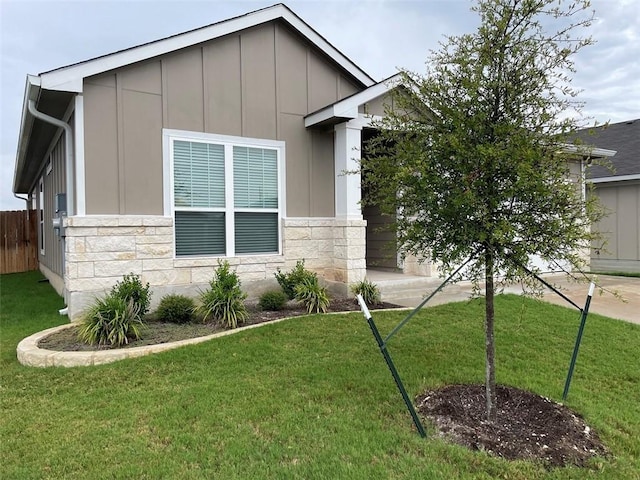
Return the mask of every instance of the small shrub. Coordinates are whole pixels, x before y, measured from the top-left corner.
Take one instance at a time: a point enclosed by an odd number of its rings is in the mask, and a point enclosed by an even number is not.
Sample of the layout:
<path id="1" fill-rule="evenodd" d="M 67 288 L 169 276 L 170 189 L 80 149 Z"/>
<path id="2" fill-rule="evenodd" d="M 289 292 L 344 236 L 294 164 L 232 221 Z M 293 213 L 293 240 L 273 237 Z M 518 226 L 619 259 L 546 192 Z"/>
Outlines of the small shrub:
<path id="1" fill-rule="evenodd" d="M 282 310 L 287 300 L 287 297 L 284 292 L 280 291 L 269 291 L 261 295 L 259 301 L 260 307 L 264 310 L 275 311 Z"/>
<path id="2" fill-rule="evenodd" d="M 176 294 L 171 294 L 163 296 L 156 311 L 156 316 L 160 319 L 168 322 L 177 323 L 188 323 L 194 320 L 194 316 L 195 304 L 193 299 L 184 295 Z"/>
<path id="3" fill-rule="evenodd" d="M 330 303 L 330 300 L 326 288 L 320 286 L 317 277 L 305 278 L 302 283 L 298 284 L 295 288 L 295 299 L 304 304 L 307 309 L 308 313 L 326 313 Z"/>
<path id="4" fill-rule="evenodd" d="M 143 285 L 139 275 L 131 273 L 132 274 L 124 275 L 123 280 L 116 283 L 112 288 L 111 295 L 122 299 L 125 301 L 132 300 L 139 310 L 141 317 L 148 313 L 151 300 L 151 296 L 149 284 Z"/>
<path id="5" fill-rule="evenodd" d="M 369 305 L 376 305 L 381 303 L 381 295 L 377 285 L 371 282 L 367 279 L 365 279 L 351 286 L 352 294 L 356 295 L 361 294 L 365 302 Z"/>
<path id="6" fill-rule="evenodd" d="M 198 311 L 206 322 L 209 318 L 218 321 L 229 328 L 237 328 L 238 324 L 244 322 L 248 316 L 244 301 L 248 295 L 241 290 L 241 283 L 236 273 L 230 270 L 229 262 L 225 261 L 220 263 L 210 284 L 210 288 L 202 292 L 200 296 L 201 304 Z"/>
<path id="7" fill-rule="evenodd" d="M 127 300 L 109 293 L 104 299 L 99 299 L 89 308 L 81 322 L 78 332 L 79 339 L 92 345 L 108 345 L 117 347 L 126 344 L 132 339 L 139 339 L 144 325 L 141 318 L 139 306 L 131 299 Z"/>
<path id="8" fill-rule="evenodd" d="M 279 267 L 274 275 L 277 281 L 286 295 L 291 300 L 297 297 L 295 292 L 296 286 L 300 285 L 308 279 L 317 279 L 317 274 L 305 269 L 304 264 L 304 259 L 297 261 L 296 266 L 289 272 L 282 273 Z"/>

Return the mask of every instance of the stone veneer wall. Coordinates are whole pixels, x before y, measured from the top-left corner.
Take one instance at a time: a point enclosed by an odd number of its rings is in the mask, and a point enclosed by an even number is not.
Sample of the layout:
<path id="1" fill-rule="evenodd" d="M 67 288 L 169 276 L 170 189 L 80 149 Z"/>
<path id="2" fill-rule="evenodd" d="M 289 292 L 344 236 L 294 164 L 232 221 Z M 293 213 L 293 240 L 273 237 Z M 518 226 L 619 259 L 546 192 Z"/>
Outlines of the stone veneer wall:
<path id="1" fill-rule="evenodd" d="M 291 268 L 298 259 L 305 259 L 305 265 L 308 269 L 318 272 L 325 280 L 342 284 L 346 286 L 364 279 L 366 272 L 366 239 L 366 221 L 329 218 L 303 218 L 299 219 L 286 219 L 284 223 L 284 250 L 286 258 L 286 268 Z"/>
<path id="2" fill-rule="evenodd" d="M 153 292 L 152 309 L 164 294 L 181 293 L 193 296 L 211 280 L 219 258 L 204 257 L 194 258 L 174 258 L 173 218 L 161 216 L 88 216 L 66 218 L 65 291 L 70 320 L 75 320 L 96 297 L 102 295 L 127 273 L 139 274 L 144 282 L 149 282 Z M 253 297 L 276 285 L 273 274 L 278 268 L 288 269 L 294 266 L 297 260 L 304 258 L 306 267 L 317 272 L 328 282 L 334 284 L 334 290 L 346 291 L 346 285 L 363 279 L 365 274 L 365 222 L 361 220 L 342 220 L 330 219 L 284 219 L 283 255 L 258 255 L 226 258 L 238 273 L 245 290 Z"/>

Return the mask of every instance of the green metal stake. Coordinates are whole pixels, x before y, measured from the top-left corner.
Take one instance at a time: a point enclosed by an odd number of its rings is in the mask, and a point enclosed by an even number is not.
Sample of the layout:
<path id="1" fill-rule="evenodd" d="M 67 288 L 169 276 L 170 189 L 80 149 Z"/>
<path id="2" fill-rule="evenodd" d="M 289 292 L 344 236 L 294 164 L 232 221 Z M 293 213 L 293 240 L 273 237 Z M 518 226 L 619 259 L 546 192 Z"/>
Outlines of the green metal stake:
<path id="1" fill-rule="evenodd" d="M 375 324 L 364 300 L 361 295 L 356 295 L 363 313 L 377 342 L 381 352 L 402 396 L 420 436 L 425 439 L 426 433 L 414 408 L 410 400 L 389 353 Z"/>
<path id="2" fill-rule="evenodd" d="M 586 301 L 584 309 L 582 308 L 581 321 L 575 344 L 563 393 L 563 402 L 567 398 L 574 369 L 577 358 L 580 345 L 591 301 L 594 292 L 595 284 L 591 282 Z"/>

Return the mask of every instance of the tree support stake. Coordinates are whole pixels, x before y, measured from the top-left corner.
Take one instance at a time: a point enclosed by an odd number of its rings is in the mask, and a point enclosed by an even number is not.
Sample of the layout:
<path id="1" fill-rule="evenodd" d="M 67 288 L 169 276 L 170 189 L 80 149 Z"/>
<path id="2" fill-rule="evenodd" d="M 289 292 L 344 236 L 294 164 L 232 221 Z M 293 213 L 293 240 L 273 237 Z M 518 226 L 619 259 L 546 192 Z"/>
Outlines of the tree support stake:
<path id="1" fill-rule="evenodd" d="M 562 398 L 564 402 L 568 395 L 571 381 L 581 342 L 591 301 L 594 292 L 595 284 L 591 282 L 586 301 L 584 309 L 581 309 L 581 320 L 575 344 L 564 389 Z"/>
<path id="2" fill-rule="evenodd" d="M 384 342 L 364 300 L 360 294 L 357 298 L 363 313 L 368 323 L 374 337 L 384 358 L 396 384 L 401 394 L 418 432 L 422 438 L 426 438 L 426 433 L 412 403 L 408 395 Z"/>

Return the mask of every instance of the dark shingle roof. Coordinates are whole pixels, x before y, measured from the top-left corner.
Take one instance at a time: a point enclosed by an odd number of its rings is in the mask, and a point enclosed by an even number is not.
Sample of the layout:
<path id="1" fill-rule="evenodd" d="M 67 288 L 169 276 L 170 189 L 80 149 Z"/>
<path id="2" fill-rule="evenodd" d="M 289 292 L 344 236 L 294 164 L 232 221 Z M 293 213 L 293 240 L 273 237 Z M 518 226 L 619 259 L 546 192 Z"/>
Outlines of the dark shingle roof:
<path id="1" fill-rule="evenodd" d="M 589 178 L 596 178 L 640 174 L 640 119 L 636 119 L 607 125 L 582 129 L 577 132 L 577 137 L 586 144 L 599 148 L 614 150 L 618 153 L 609 159 L 615 168 L 614 172 L 602 166 L 594 165 L 589 168 L 588 173 Z"/>

